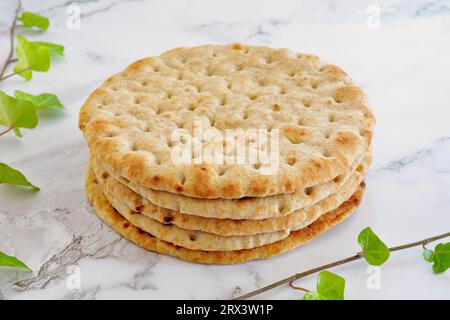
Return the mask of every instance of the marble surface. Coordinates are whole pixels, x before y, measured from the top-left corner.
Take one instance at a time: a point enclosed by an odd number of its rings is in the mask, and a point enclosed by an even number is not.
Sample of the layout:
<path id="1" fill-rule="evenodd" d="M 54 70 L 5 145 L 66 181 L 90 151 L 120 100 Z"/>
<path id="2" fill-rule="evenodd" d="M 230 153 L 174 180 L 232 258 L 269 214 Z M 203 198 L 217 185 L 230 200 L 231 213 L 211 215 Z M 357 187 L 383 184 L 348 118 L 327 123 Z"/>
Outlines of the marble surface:
<path id="1" fill-rule="evenodd" d="M 23 140 L 10 134 L 0 138 L 0 160 L 20 169 L 43 190 L 37 193 L 4 185 L 0 186 L 0 251 L 18 256 L 32 268 L 33 275 L 4 272 L 0 282 L 0 299 L 108 299 L 231 298 L 297 272 L 353 254 L 359 249 L 355 238 L 361 229 L 369 225 L 391 246 L 450 231 L 450 65 L 450 3 L 446 1 L 230 1 L 50 0 L 46 1 L 24 1 L 24 8 L 50 17 L 52 26 L 45 34 L 27 34 L 29 38 L 65 44 L 66 58 L 54 63 L 50 72 L 43 74 L 37 73 L 31 82 L 16 77 L 0 83 L 1 90 L 11 93 L 16 89 L 37 93 L 48 91 L 55 92 L 67 106 L 64 113 L 44 112 L 37 130 L 24 130 Z M 231 42 L 263 44 L 317 54 L 328 61 L 342 66 L 367 92 L 378 119 L 374 142 L 374 163 L 367 179 L 367 193 L 361 206 L 355 215 L 334 229 L 302 248 L 268 261 L 259 261 L 233 266 L 207 266 L 192 264 L 144 251 L 117 235 L 99 221 L 86 201 L 83 183 L 88 150 L 77 127 L 77 112 L 88 94 L 110 75 L 121 70 L 133 60 L 180 46 Z M 332 270 L 347 278 L 346 297 L 350 299 L 429 298 L 450 299 L 450 272 L 434 276 L 429 265 L 422 260 L 420 247 L 394 254 L 379 272 L 381 281 L 379 289 L 366 285 L 371 272 L 362 260 Z M 0 60 L 4 59 L 7 46 L 7 31 L 15 6 L 15 0 L 0 1 Z M 298 299 L 301 294 L 285 286 L 258 297 L 271 299 Z M 73 14 L 79 9 L 81 13 L 80 28 L 73 28 Z M 314 288 L 315 276 L 300 281 L 303 287 Z"/>

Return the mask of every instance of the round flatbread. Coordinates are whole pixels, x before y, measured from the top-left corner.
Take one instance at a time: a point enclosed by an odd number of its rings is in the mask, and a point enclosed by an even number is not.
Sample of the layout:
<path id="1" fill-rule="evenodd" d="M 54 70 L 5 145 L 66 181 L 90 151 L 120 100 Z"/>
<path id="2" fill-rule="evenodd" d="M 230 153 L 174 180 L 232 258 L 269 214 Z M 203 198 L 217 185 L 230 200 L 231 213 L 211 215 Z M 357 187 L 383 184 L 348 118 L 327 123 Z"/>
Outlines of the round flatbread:
<path id="1" fill-rule="evenodd" d="M 156 57 L 145 58 L 134 63 L 120 73 L 110 78 L 87 99 L 80 112 L 79 126 L 102 165 L 116 176 L 147 188 L 181 194 L 191 197 L 235 199 L 245 197 L 261 197 L 300 190 L 329 181 L 340 175 L 348 173 L 352 165 L 367 151 L 371 139 L 374 117 L 363 93 L 340 68 L 325 63 L 315 56 L 295 53 L 286 49 L 275 49 L 259 46 L 227 45 L 207 45 L 193 48 L 178 48 Z M 181 146 L 173 141 L 174 132 L 182 132 L 191 137 L 196 137 L 196 130 L 200 128 L 204 132 L 220 133 L 224 137 L 227 129 L 246 130 L 263 129 L 277 136 L 276 170 L 268 175 L 264 164 L 247 162 L 243 164 L 206 162 L 204 152 L 192 153 L 191 162 L 181 164 L 174 161 L 174 149 Z M 214 144 L 226 148 L 230 141 L 226 138 L 204 138 L 191 140 L 205 151 Z M 262 154 L 270 149 L 267 145 L 257 145 L 252 148 Z M 239 148 L 231 148 L 228 157 L 238 156 Z M 245 140 L 245 150 L 249 150 L 251 141 Z"/>
<path id="2" fill-rule="evenodd" d="M 165 224 L 132 210 L 123 202 L 113 197 L 108 191 L 103 190 L 104 195 L 112 207 L 118 211 L 125 219 L 140 229 L 147 232 L 160 239 L 185 248 L 194 250 L 213 251 L 229 251 L 252 248 L 275 242 L 285 238 L 289 235 L 289 232 L 283 231 L 270 232 L 250 235 L 233 236 L 224 236 L 202 231 L 182 229 L 174 224 Z"/>
<path id="3" fill-rule="evenodd" d="M 338 208 L 324 215 L 307 227 L 293 232 L 286 238 L 271 244 L 251 249 L 246 249 L 234 251 L 210 251 L 192 250 L 177 246 L 154 237 L 150 234 L 136 227 L 129 222 L 112 207 L 103 195 L 102 190 L 91 170 L 87 173 L 86 186 L 86 190 L 88 198 L 93 204 L 96 214 L 107 224 L 124 237 L 130 240 L 139 246 L 151 251 L 198 263 L 211 264 L 226 264 L 241 263 L 249 260 L 260 259 L 266 259 L 293 249 L 301 245 L 306 243 L 343 220 L 349 216 L 359 204 L 363 196 L 364 186 L 360 187 L 351 198 L 344 203 Z"/>
<path id="4" fill-rule="evenodd" d="M 368 163 L 363 160 L 360 171 L 355 171 L 340 189 L 312 206 L 295 211 L 287 216 L 257 220 L 239 219 L 241 220 L 208 218 L 191 214 L 185 214 L 156 206 L 144 198 L 116 180 L 105 171 L 102 171 L 91 158 L 92 169 L 108 200 L 127 220 L 132 221 L 129 216 L 141 221 L 133 224 L 142 226 L 144 218 L 140 217 L 139 212 L 146 217 L 167 225 L 173 225 L 186 230 L 207 232 L 223 236 L 244 236 L 280 231 L 289 232 L 300 229 L 312 223 L 324 213 L 335 209 L 351 197 L 365 177 Z M 156 235 L 152 230 L 142 227 L 140 228 Z M 186 233 L 185 239 L 190 239 L 190 234 Z M 164 231 L 173 229 L 163 228 Z M 113 204 L 118 201 L 118 205 Z"/>
<path id="5" fill-rule="evenodd" d="M 129 181 L 118 179 L 101 165 L 95 156 L 91 155 L 90 163 L 97 175 L 101 174 L 108 178 L 110 191 L 137 211 L 142 212 L 146 209 L 166 214 L 174 211 L 189 215 L 194 215 L 207 218 L 218 219 L 256 220 L 287 216 L 296 211 L 312 206 L 341 189 L 355 172 L 364 175 L 371 162 L 371 156 L 370 152 L 364 155 L 362 159 L 352 165 L 351 171 L 346 174 L 337 177 L 330 181 L 311 187 L 306 190 L 296 191 L 289 194 L 278 194 L 266 197 L 249 197 L 238 199 L 210 199 L 194 198 L 172 193 L 145 188 Z M 123 189 L 122 185 L 128 187 Z"/>

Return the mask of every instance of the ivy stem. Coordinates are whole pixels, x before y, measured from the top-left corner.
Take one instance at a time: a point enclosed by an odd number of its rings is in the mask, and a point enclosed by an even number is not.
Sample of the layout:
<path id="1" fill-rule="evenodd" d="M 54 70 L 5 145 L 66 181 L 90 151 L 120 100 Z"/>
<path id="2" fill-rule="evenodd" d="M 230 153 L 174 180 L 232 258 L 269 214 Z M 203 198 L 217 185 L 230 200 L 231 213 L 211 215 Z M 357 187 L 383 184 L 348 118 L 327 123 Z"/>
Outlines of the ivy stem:
<path id="1" fill-rule="evenodd" d="M 327 264 L 296 274 L 290 276 L 263 287 L 256 290 L 235 298 L 232 300 L 243 300 L 260 294 L 278 287 L 282 285 L 288 284 L 293 288 L 293 282 L 297 280 L 318 272 L 337 266 L 345 264 L 363 258 L 364 256 L 363 252 L 359 252 L 352 256 Z M 403 250 L 417 246 L 424 245 L 428 244 L 437 240 L 445 238 L 450 237 L 450 231 L 445 233 L 441 234 L 428 238 L 414 242 L 392 247 L 388 250 L 392 252 Z"/>
<path id="2" fill-rule="evenodd" d="M 13 129 L 13 127 L 9 127 L 9 128 L 1 132 L 0 131 L 0 136 L 1 136 L 7 133 Z"/>
<path id="3" fill-rule="evenodd" d="M 309 290 L 304 288 L 300 287 L 294 285 L 293 282 L 289 282 L 289 286 L 293 289 L 295 290 L 307 292 L 307 293 L 310 292 Z"/>
<path id="4" fill-rule="evenodd" d="M 14 35 L 18 16 L 22 7 L 22 3 L 21 0 L 18 0 L 17 6 L 12 24 L 9 31 L 10 39 L 10 49 L 4 64 L 0 72 L 0 80 L 2 80 L 6 78 L 7 77 L 3 77 L 9 64 L 15 61 L 13 60 L 16 60 L 12 58 L 14 50 Z"/>
<path id="5" fill-rule="evenodd" d="M 5 76 L 1 77 L 0 78 L 0 82 L 7 79 L 11 77 L 19 74 L 30 69 L 30 67 L 26 67 L 28 68 L 25 68 L 16 72 L 14 72 Z"/>

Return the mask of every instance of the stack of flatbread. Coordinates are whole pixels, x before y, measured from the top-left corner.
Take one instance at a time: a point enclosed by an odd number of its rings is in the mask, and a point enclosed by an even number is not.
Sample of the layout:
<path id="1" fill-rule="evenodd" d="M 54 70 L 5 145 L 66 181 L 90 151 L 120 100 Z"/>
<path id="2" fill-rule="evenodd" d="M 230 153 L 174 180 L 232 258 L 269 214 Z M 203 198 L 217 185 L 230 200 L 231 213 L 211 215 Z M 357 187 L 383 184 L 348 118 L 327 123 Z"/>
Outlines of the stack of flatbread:
<path id="1" fill-rule="evenodd" d="M 173 49 L 159 56 L 142 59 L 130 65 L 122 72 L 111 77 L 92 93 L 81 109 L 79 123 L 90 149 L 86 186 L 88 196 L 98 216 L 121 235 L 148 250 L 200 263 L 228 264 L 272 257 L 304 244 L 349 216 L 360 203 L 364 189 L 364 179 L 371 161 L 370 145 L 375 119 L 363 93 L 339 67 L 324 63 L 317 56 L 295 53 L 290 50 L 232 44 Z"/>

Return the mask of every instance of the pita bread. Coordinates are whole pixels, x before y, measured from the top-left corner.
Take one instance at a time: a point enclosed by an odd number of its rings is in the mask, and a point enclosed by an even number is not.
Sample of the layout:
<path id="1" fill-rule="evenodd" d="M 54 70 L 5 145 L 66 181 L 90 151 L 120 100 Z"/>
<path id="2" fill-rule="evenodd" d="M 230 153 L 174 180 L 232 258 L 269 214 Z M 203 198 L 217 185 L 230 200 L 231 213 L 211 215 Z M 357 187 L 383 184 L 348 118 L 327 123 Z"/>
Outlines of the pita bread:
<path id="1" fill-rule="evenodd" d="M 325 63 L 315 56 L 295 53 L 286 49 L 275 49 L 259 46 L 229 45 L 206 45 L 201 47 L 175 49 L 156 57 L 145 58 L 134 63 L 120 73 L 110 78 L 87 99 L 80 112 L 79 125 L 91 149 L 105 168 L 116 176 L 147 188 L 200 198 L 217 199 L 235 199 L 245 197 L 264 197 L 276 194 L 290 193 L 324 183 L 349 172 L 351 167 L 368 149 L 375 120 L 364 94 L 340 68 Z M 237 164 L 211 164 L 203 161 L 202 154 L 192 154 L 193 162 L 180 164 L 173 161 L 173 133 L 179 129 L 193 137 L 198 122 L 205 131 L 210 130 L 224 134 L 227 129 L 263 129 L 279 133 L 279 167 L 273 175 L 264 174 L 264 167 L 259 163 Z M 205 150 L 213 141 L 198 141 Z M 257 151 L 264 152 L 264 146 L 257 146 Z M 227 145 L 226 138 L 217 144 Z M 238 148 L 231 155 L 237 156 Z"/>
<path id="2" fill-rule="evenodd" d="M 330 195 L 336 192 L 346 183 L 349 178 L 357 169 L 361 172 L 365 171 L 364 167 L 368 167 L 371 162 L 371 156 L 369 151 L 357 162 L 352 166 L 351 171 L 322 184 L 288 194 L 281 194 L 265 197 L 247 197 L 239 199 L 208 199 L 194 198 L 167 192 L 154 190 L 142 187 L 128 180 L 119 179 L 120 182 L 144 198 L 150 201 L 149 205 L 153 204 L 159 207 L 170 209 L 185 214 L 191 214 L 195 213 L 195 215 L 209 218 L 232 219 L 250 219 L 252 220 L 286 216 L 297 210 L 311 206 Z M 94 155 L 92 161 L 94 168 L 98 167 L 97 171 L 106 172 L 117 179 L 112 172 L 108 171 L 101 165 Z M 133 208 L 140 208 L 143 204 L 141 198 L 133 198 L 137 201 L 129 206 Z"/>
<path id="3" fill-rule="evenodd" d="M 210 251 L 192 250 L 177 246 L 154 237 L 131 224 L 111 206 L 104 196 L 100 187 L 92 171 L 88 171 L 86 182 L 86 190 L 88 198 L 92 203 L 96 213 L 103 221 L 117 232 L 137 245 L 151 251 L 198 263 L 211 264 L 234 264 L 256 259 L 266 259 L 280 254 L 293 249 L 308 242 L 345 219 L 356 209 L 362 198 L 364 189 L 363 185 L 357 190 L 353 196 L 338 208 L 330 212 L 323 215 L 316 221 L 307 227 L 293 232 L 286 238 L 277 242 L 256 248 L 233 251 Z"/>
<path id="4" fill-rule="evenodd" d="M 207 232 L 223 236 L 237 236 L 250 235 L 280 231 L 288 232 L 300 229 L 308 225 L 314 221 L 324 213 L 333 210 L 338 207 L 349 198 L 356 190 L 364 178 L 368 165 L 367 161 L 362 162 L 361 171 L 355 171 L 346 182 L 343 187 L 333 194 L 313 205 L 303 209 L 297 210 L 286 216 L 258 220 L 234 219 L 227 219 L 207 218 L 190 214 L 184 214 L 171 210 L 156 206 L 116 180 L 105 171 L 103 172 L 91 156 L 93 170 L 102 189 L 106 190 L 105 194 L 109 202 L 113 203 L 111 197 L 120 202 L 120 207 L 126 206 L 127 208 L 118 211 L 126 210 L 129 213 L 124 217 L 131 221 L 128 217 L 131 214 L 135 215 L 141 213 L 145 216 L 166 225 L 171 224 L 183 229 L 190 230 Z M 152 233 L 151 230 L 141 226 L 141 228 Z M 368 156 L 366 160 L 371 159 Z M 117 209 L 116 205 L 112 205 Z"/>

